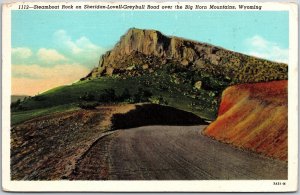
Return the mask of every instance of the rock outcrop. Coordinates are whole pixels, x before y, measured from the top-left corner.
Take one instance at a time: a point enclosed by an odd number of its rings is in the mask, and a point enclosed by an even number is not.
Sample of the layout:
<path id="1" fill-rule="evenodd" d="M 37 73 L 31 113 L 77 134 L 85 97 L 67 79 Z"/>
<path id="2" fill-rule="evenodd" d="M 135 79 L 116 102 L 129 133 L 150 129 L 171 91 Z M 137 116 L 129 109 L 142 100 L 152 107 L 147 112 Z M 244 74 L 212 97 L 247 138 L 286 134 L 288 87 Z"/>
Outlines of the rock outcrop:
<path id="1" fill-rule="evenodd" d="M 181 38 L 166 36 L 155 30 L 144 30 L 132 28 L 123 36 L 113 49 L 102 56 L 99 65 L 85 78 L 92 78 L 107 75 L 109 76 L 126 72 L 135 71 L 138 69 L 146 70 L 150 72 L 167 64 L 175 64 L 182 67 L 192 67 L 192 70 L 197 70 L 206 72 L 214 76 L 230 78 L 235 83 L 240 83 L 255 82 L 287 79 L 287 65 L 282 63 L 277 63 L 253 57 L 227 50 L 222 48 L 207 44 Z"/>
<path id="2" fill-rule="evenodd" d="M 262 83 L 250 84 L 243 84 L 229 87 L 223 92 L 221 102 L 218 113 L 218 118 L 203 131 L 204 134 L 220 141 L 232 144 L 238 147 L 244 148 L 267 155 L 271 157 L 283 160 L 287 160 L 288 124 L 288 117 L 287 80 Z"/>

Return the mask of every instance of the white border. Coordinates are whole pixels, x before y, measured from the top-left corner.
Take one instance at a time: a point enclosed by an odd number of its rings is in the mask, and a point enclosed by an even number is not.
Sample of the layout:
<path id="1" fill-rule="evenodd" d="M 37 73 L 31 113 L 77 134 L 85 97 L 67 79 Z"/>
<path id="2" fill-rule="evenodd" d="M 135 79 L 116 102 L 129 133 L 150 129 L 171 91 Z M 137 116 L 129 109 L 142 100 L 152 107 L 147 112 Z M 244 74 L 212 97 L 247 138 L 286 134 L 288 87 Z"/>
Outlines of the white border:
<path id="1" fill-rule="evenodd" d="M 289 11 L 293 9 L 294 6 L 297 11 L 297 3 L 271 2 L 229 2 L 221 1 L 217 2 L 213 1 L 207 2 L 158 2 L 149 1 L 141 2 L 128 2 L 124 1 L 116 2 L 92 2 L 94 1 L 80 2 L 76 1 L 72 2 L 67 1 L 65 2 L 56 2 L 38 1 L 36 2 L 17 2 L 4 4 L 3 7 L 6 7 L 11 10 L 19 10 L 19 5 L 30 5 L 30 8 L 26 10 L 39 10 L 43 11 L 43 9 L 33 9 L 34 5 L 44 6 L 51 5 L 55 6 L 56 5 L 73 5 L 73 9 L 57 9 L 44 9 L 44 11 L 48 10 L 53 11 L 57 10 L 64 11 L 72 11 L 76 10 L 83 11 L 114 11 L 112 10 L 121 11 L 158 11 L 156 10 L 165 11 L 198 11 L 196 12 L 203 11 Z M 113 8 L 91 9 L 76 9 L 76 5 L 99 5 L 104 6 L 111 5 L 109 6 L 126 5 L 145 5 L 145 9 L 125 9 Z M 210 9 L 209 10 L 210 5 L 214 5 L 219 6 L 227 5 L 236 6 L 236 9 Z M 252 6 L 256 5 L 258 6 L 262 6 L 261 10 L 250 9 L 244 10 L 238 8 L 238 5 Z M 191 9 L 193 10 L 185 9 L 184 8 L 187 5 L 192 5 L 195 7 L 196 5 L 207 6 L 209 9 Z M 160 5 L 160 9 L 147 9 L 147 5 Z M 171 9 L 162 9 L 162 6 L 166 5 L 173 5 L 173 8 Z M 184 9 L 175 9 L 174 5 L 181 5 Z"/>
<path id="2" fill-rule="evenodd" d="M 298 24 L 297 19 L 298 15 L 297 4 L 293 3 L 280 3 L 236 2 L 189 2 L 191 3 L 183 2 L 180 3 L 176 2 L 153 3 L 145 2 L 122 2 L 126 5 L 147 4 L 158 4 L 162 5 L 167 4 L 179 4 L 184 6 L 186 4 L 214 4 L 237 5 L 241 4 L 256 5 L 262 5 L 264 11 L 270 10 L 289 11 L 289 62 L 288 101 L 288 180 L 281 180 L 287 183 L 283 186 L 273 186 L 273 180 L 213 180 L 169 181 L 10 181 L 10 110 L 11 76 L 11 36 L 10 32 L 11 26 L 11 10 L 16 10 L 21 3 L 3 4 L 3 25 L 2 32 L 3 36 L 2 53 L 3 58 L 2 61 L 3 66 L 2 79 L 2 169 L 2 180 L 3 190 L 8 191 L 91 191 L 114 192 L 126 191 L 137 192 L 200 192 L 269 192 L 278 192 L 293 191 L 297 190 L 298 176 L 298 104 L 297 100 L 298 96 Z M 81 2 L 67 3 L 49 2 L 39 3 L 35 2 L 31 3 L 26 2 L 25 4 L 43 4 L 47 5 L 52 4 L 71 4 L 75 5 L 84 4 L 95 4 L 99 5 L 116 4 L 121 4 L 123 3 L 93 2 Z M 208 11 L 221 11 L 219 10 L 205 10 Z M 179 10 L 183 12 L 189 10 Z"/>

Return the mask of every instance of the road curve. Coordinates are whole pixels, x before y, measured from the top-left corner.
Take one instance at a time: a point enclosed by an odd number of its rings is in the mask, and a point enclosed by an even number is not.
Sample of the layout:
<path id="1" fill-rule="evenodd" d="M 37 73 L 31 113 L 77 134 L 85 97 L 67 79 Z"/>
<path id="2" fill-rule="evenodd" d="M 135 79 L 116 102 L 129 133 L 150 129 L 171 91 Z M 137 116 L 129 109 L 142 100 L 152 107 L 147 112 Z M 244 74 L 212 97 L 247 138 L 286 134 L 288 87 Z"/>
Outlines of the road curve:
<path id="1" fill-rule="evenodd" d="M 96 141 L 77 163 L 76 168 L 68 179 L 77 180 L 208 180 L 221 179 L 225 180 L 232 179 L 287 179 L 287 163 L 280 161 L 270 159 L 252 152 L 241 150 L 202 135 L 198 132 L 206 126 L 146 126 L 142 127 L 116 131 Z"/>

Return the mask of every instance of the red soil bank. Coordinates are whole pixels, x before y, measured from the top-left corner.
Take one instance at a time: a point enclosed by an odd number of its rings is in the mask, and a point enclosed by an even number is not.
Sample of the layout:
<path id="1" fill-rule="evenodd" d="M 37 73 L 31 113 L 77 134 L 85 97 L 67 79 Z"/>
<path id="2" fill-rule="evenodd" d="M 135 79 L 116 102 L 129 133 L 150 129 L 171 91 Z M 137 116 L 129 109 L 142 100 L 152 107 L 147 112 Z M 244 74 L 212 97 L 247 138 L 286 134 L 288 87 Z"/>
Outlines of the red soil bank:
<path id="1" fill-rule="evenodd" d="M 287 145 L 288 109 L 287 105 L 288 101 L 287 96 L 287 80 L 275 81 L 263 83 L 248 84 L 244 84 L 228 87 L 223 93 L 218 115 L 218 118 L 204 130 L 204 134 L 220 141 L 232 144 L 238 147 L 249 149 L 256 152 L 262 153 L 270 157 L 282 160 L 287 160 Z"/>

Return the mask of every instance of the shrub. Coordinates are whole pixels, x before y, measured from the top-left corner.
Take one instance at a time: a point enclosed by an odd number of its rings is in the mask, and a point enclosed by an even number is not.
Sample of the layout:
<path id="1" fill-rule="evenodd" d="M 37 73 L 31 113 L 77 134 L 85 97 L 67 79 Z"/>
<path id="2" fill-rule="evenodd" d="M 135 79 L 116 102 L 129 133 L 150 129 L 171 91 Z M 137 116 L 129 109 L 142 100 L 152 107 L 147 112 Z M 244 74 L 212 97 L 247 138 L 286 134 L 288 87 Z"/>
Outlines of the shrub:
<path id="1" fill-rule="evenodd" d="M 25 97 L 23 100 L 19 99 L 15 102 L 12 102 L 10 106 L 12 111 L 24 111 L 29 109 L 24 105 Z M 26 99 L 28 99 L 27 97 Z"/>
<path id="2" fill-rule="evenodd" d="M 12 102 L 10 107 L 12 108 L 16 108 L 20 105 L 21 101 L 19 98 L 16 102 Z"/>
<path id="3" fill-rule="evenodd" d="M 103 90 L 98 99 L 99 102 L 112 102 L 118 99 L 115 93 L 115 90 L 111 88 Z"/>
<path id="4" fill-rule="evenodd" d="M 134 98 L 134 102 L 145 102 L 149 101 L 149 99 L 152 95 L 152 93 L 148 90 L 146 90 L 142 88 L 138 88 L 138 90 L 136 94 L 135 94 L 133 98 Z"/>
<path id="5" fill-rule="evenodd" d="M 86 93 L 78 98 L 81 100 L 86 101 L 94 101 L 95 100 L 95 96 L 92 94 L 88 92 L 84 92 Z"/>
<path id="6" fill-rule="evenodd" d="M 89 110 L 94 109 L 99 105 L 97 102 L 81 102 L 78 104 L 78 108 L 79 106 L 80 108 Z"/>
<path id="7" fill-rule="evenodd" d="M 161 96 L 153 96 L 149 98 L 149 101 L 154 104 L 168 105 L 168 103 L 166 99 Z"/>
<path id="8" fill-rule="evenodd" d="M 118 101 L 129 101 L 131 97 L 131 95 L 128 89 L 126 88 L 125 88 L 122 93 L 118 99 L 120 100 Z"/>

